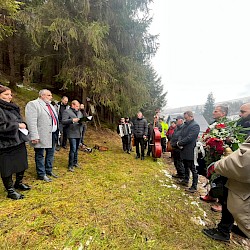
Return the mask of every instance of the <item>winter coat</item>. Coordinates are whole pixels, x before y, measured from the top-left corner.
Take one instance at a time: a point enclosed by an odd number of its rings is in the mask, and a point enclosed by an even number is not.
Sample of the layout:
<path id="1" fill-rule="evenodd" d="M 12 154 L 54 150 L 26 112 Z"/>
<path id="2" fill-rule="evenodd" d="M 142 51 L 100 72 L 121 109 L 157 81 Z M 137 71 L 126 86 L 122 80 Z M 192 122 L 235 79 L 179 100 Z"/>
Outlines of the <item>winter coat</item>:
<path id="1" fill-rule="evenodd" d="M 171 140 L 172 137 L 174 132 L 177 128 L 177 125 L 176 127 L 170 126 L 168 130 L 167 131 L 166 135 L 168 140 Z"/>
<path id="2" fill-rule="evenodd" d="M 25 111 L 26 121 L 29 129 L 30 135 L 30 140 L 35 140 L 39 139 L 39 143 L 35 144 L 31 144 L 32 147 L 37 148 L 52 148 L 52 130 L 53 126 L 52 121 L 53 123 L 52 118 L 50 114 L 45 102 L 42 99 L 38 98 L 38 99 L 28 102 L 26 106 Z M 55 109 L 52 105 L 50 105 L 57 120 L 58 121 L 57 113 Z"/>
<path id="3" fill-rule="evenodd" d="M 175 131 L 174 129 L 174 132 L 170 141 L 170 143 L 173 149 L 178 149 L 177 144 L 177 142 L 180 136 L 181 131 L 184 125 L 184 124 L 178 126 L 177 124 Z"/>
<path id="4" fill-rule="evenodd" d="M 239 227 L 249 239 L 250 237 L 250 177 L 250 138 L 249 136 L 245 143 L 242 144 L 239 149 L 235 151 L 231 154 L 215 163 L 215 172 L 219 174 L 228 178 L 226 185 L 229 191 L 228 192 L 227 208 L 233 216 Z"/>
<path id="5" fill-rule="evenodd" d="M 245 118 L 240 118 L 238 122 L 237 121 L 237 125 L 239 125 L 243 127 L 244 128 L 250 128 L 250 115 Z M 244 130 L 240 132 L 247 134 L 246 135 L 246 139 L 249 135 L 250 137 L 250 130 L 244 131 Z"/>
<path id="6" fill-rule="evenodd" d="M 200 131 L 200 127 L 196 121 L 192 120 L 191 121 L 185 122 L 181 130 L 180 135 L 178 139 L 178 145 L 181 147 L 183 147 L 180 154 L 182 159 L 185 160 L 194 160 L 194 149 L 196 145 L 196 141 L 199 133 Z"/>
<path id="7" fill-rule="evenodd" d="M 62 119 L 62 115 L 64 111 L 70 108 L 70 106 L 68 105 L 64 105 L 63 103 L 59 102 L 56 107 L 56 109 L 58 116 L 59 123 L 61 123 Z"/>
<path id="8" fill-rule="evenodd" d="M 133 126 L 134 124 L 133 129 L 133 133 L 135 138 L 142 138 L 143 136 L 147 136 L 148 131 L 148 127 L 147 122 L 145 118 L 141 118 L 141 119 L 138 118 L 134 121 Z"/>
<path id="9" fill-rule="evenodd" d="M 168 130 L 168 124 L 163 121 L 161 122 L 160 122 L 162 129 L 161 134 L 161 138 L 166 138 L 166 134 Z"/>
<path id="10" fill-rule="evenodd" d="M 74 139 L 78 138 L 82 138 L 83 126 L 82 122 L 79 122 L 73 123 L 73 118 L 83 118 L 83 115 L 81 111 L 79 110 L 77 111 L 72 108 L 68 109 L 63 112 L 62 120 L 62 124 L 67 126 L 66 129 L 67 133 L 67 137 L 70 138 Z"/>
<path id="11" fill-rule="evenodd" d="M 2 149 L 11 147 L 16 146 L 26 141 L 21 137 L 20 138 L 19 123 L 23 123 L 23 120 L 20 114 L 20 110 L 18 106 L 12 103 L 6 102 L 2 100 L 0 100 L 0 149 Z"/>

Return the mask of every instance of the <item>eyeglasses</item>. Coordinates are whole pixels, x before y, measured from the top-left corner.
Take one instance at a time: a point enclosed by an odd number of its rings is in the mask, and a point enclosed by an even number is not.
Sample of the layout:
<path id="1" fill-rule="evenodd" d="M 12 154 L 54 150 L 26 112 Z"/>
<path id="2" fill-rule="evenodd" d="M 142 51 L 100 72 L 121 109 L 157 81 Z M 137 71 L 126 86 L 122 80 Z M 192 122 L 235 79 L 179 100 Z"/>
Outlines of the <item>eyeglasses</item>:
<path id="1" fill-rule="evenodd" d="M 240 110 L 240 113 L 246 113 L 248 111 Z"/>

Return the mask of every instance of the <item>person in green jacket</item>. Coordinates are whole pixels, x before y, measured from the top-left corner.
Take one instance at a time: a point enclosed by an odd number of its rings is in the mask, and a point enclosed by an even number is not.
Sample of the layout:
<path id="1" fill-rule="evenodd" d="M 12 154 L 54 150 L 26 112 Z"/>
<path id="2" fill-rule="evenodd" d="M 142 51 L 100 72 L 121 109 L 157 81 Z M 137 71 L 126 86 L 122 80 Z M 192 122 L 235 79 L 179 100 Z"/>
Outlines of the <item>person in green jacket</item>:
<path id="1" fill-rule="evenodd" d="M 161 140 L 162 152 L 165 153 L 166 151 L 166 134 L 168 130 L 168 124 L 164 122 L 163 118 L 160 118 L 159 120 L 162 128 L 161 135 Z"/>

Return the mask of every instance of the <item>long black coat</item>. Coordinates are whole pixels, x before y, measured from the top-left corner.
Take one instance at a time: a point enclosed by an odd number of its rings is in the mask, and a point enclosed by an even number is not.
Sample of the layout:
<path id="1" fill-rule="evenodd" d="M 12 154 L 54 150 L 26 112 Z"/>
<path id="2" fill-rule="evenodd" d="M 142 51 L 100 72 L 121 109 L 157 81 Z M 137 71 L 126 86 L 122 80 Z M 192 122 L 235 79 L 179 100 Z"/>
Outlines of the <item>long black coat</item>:
<path id="1" fill-rule="evenodd" d="M 23 122 L 22 118 L 20 114 L 20 111 L 18 106 L 12 103 L 9 103 L 2 100 L 0 100 L 0 149 L 8 148 L 11 147 L 16 146 L 24 142 L 19 136 L 19 123 Z"/>
<path id="2" fill-rule="evenodd" d="M 185 122 L 181 130 L 180 135 L 178 141 L 178 145 L 183 147 L 183 149 L 181 151 L 181 158 L 184 160 L 194 160 L 194 149 L 196 145 L 196 141 L 199 133 L 200 131 L 200 127 L 196 121 L 192 120 L 192 121 Z"/>

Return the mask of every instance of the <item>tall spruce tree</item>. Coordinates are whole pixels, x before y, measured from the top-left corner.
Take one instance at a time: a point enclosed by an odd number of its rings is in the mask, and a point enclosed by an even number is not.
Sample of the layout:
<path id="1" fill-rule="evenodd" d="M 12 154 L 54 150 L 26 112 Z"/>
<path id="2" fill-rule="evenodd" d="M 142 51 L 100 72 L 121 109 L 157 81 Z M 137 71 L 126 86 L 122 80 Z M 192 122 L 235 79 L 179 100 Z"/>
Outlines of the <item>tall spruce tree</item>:
<path id="1" fill-rule="evenodd" d="M 13 24 L 13 19 L 19 10 L 20 8 L 20 3 L 19 1 L 11 0 L 1 0 L 0 3 L 0 41 L 4 39 L 9 36 L 13 35 L 13 34 L 15 30 Z"/>
<path id="2" fill-rule="evenodd" d="M 213 94 L 211 91 L 208 95 L 207 100 L 204 106 L 204 108 L 203 115 L 206 120 L 209 124 L 213 122 L 213 116 L 212 118 L 213 111 L 215 107 L 215 100 L 213 96 Z"/>
<path id="3" fill-rule="evenodd" d="M 18 42 L 14 43 L 14 51 L 19 45 L 24 54 L 19 53 L 23 70 L 18 71 L 21 78 L 27 83 L 35 82 L 42 87 L 48 84 L 56 90 L 61 89 L 65 93 L 70 92 L 72 97 L 85 100 L 88 96 L 101 112 L 104 119 L 121 115 L 131 115 L 148 105 L 155 105 L 156 101 L 155 92 L 164 104 L 166 95 L 163 91 L 159 77 L 155 76 L 155 72 L 148 66 L 151 58 L 157 50 L 157 36 L 152 36 L 149 32 L 149 27 L 152 20 L 150 16 L 148 7 L 152 0 L 111 0 L 107 1 L 95 0 L 22 0 L 22 9 L 18 16 L 23 25 L 15 27 L 19 32 L 24 26 L 26 34 Z M 6 39 L 5 46 L 9 45 Z M 0 61 L 0 70 L 3 65 Z"/>

